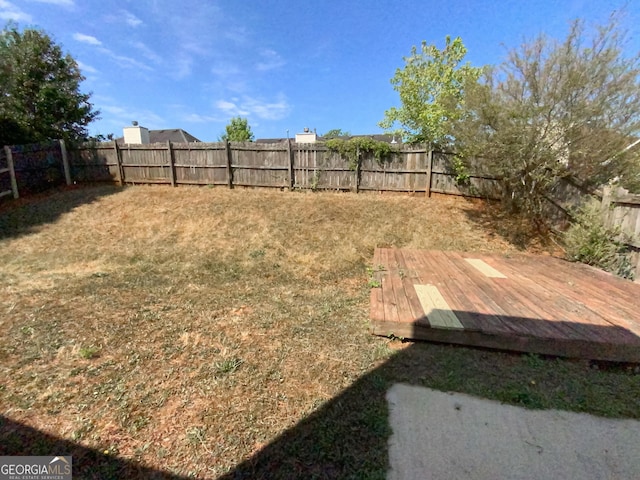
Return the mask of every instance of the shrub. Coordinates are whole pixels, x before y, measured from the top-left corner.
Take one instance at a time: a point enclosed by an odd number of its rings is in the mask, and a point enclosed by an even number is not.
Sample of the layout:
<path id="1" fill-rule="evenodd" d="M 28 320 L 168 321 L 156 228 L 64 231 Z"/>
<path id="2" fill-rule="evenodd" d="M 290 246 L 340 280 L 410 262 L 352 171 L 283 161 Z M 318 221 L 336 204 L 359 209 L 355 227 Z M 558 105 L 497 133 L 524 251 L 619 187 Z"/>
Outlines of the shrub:
<path id="1" fill-rule="evenodd" d="M 577 261 L 597 267 L 625 278 L 633 279 L 633 274 L 629 249 L 623 237 L 619 228 L 610 228 L 605 226 L 601 210 L 601 203 L 593 198 L 575 211 L 574 223 L 564 234 L 564 240 L 567 258 L 572 261 Z"/>

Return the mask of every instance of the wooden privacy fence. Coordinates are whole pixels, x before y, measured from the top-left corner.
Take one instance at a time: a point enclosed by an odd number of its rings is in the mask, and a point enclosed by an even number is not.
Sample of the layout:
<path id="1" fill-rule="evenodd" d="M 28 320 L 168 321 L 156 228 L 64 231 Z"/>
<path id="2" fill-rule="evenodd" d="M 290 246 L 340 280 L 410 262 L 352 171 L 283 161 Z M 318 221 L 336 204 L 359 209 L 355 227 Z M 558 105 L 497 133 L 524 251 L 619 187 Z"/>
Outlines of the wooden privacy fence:
<path id="1" fill-rule="evenodd" d="M 121 146 L 114 142 L 86 144 L 70 152 L 70 162 L 74 181 L 115 181 L 119 183 L 144 184 L 160 183 L 171 184 L 215 185 L 323 190 L 423 192 L 429 195 L 433 192 L 461 195 L 479 196 L 479 192 L 497 192 L 497 181 L 488 175 L 482 160 L 474 161 L 467 187 L 458 185 L 452 166 L 453 154 L 432 151 L 424 147 L 404 147 L 384 161 L 378 161 L 371 155 L 363 155 L 354 170 L 350 168 L 348 162 L 336 152 L 330 150 L 323 144 L 304 144 L 285 142 L 275 144 L 245 143 L 168 143 L 139 145 L 128 144 Z"/>
<path id="2" fill-rule="evenodd" d="M 67 152 L 63 140 L 47 145 L 33 145 L 6 147 L 0 151 L 0 197 L 18 197 L 19 192 L 37 191 L 60 183 L 114 181 L 123 184 L 215 185 L 293 189 L 365 191 L 423 193 L 428 196 L 433 193 L 500 198 L 500 183 L 490 175 L 487 159 L 467 159 L 468 179 L 458 183 L 454 154 L 434 151 L 422 146 L 403 146 L 384 161 L 377 161 L 372 154 L 362 155 L 354 168 L 338 153 L 329 149 L 323 143 L 301 144 L 289 141 L 275 144 L 247 143 L 168 143 L 142 145 L 132 144 L 119 145 L 115 142 L 85 143 Z M 636 271 L 640 272 L 640 195 L 630 195 L 626 190 L 606 188 L 603 194 L 603 215 L 607 226 L 618 226 L 631 241 L 629 245 L 634 252 L 634 262 L 638 264 Z M 571 208 L 578 206 L 591 194 L 572 179 L 559 179 L 548 197 L 550 220 L 557 225 L 567 225 Z"/>
<path id="3" fill-rule="evenodd" d="M 64 183 L 71 184 L 71 175 L 66 146 L 63 140 L 41 144 L 6 146 L 0 150 L 0 197 L 11 196 L 16 199 L 21 195 L 42 191 Z"/>
<path id="4" fill-rule="evenodd" d="M 610 228 L 619 228 L 621 236 L 632 252 L 632 263 L 635 267 L 636 277 L 636 281 L 640 280 L 640 195 L 636 194 L 631 194 L 626 190 L 620 187 L 616 188 L 608 186 L 603 189 L 602 209 L 605 225 Z"/>
<path id="5" fill-rule="evenodd" d="M 5 147 L 0 150 L 0 198 L 11 195 L 15 198 L 18 198 L 19 196 L 15 174 L 15 170 L 13 162 L 12 153 L 10 147 Z"/>

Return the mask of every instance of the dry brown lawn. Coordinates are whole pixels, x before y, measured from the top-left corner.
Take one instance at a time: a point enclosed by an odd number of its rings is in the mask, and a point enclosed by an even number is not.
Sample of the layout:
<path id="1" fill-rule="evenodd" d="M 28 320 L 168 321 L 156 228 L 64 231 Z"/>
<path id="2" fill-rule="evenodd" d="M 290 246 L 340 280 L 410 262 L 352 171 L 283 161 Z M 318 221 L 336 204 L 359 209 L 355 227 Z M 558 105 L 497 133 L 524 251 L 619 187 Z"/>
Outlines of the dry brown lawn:
<path id="1" fill-rule="evenodd" d="M 249 458 L 269 465 L 261 470 L 247 465 L 234 478 L 291 476 L 348 478 L 381 477 L 387 462 L 383 452 L 357 451 L 374 441 L 383 446 L 388 434 L 381 398 L 350 400 L 349 409 L 364 411 L 362 420 L 317 438 L 319 427 L 348 416 L 338 398 L 370 378 L 367 388 L 385 390 L 388 378 L 378 371 L 408 346 L 368 334 L 369 289 L 367 272 L 375 246 L 388 246 L 490 252 L 516 251 L 514 246 L 469 220 L 469 212 L 482 208 L 482 203 L 450 198 L 287 192 L 216 188 L 98 187 L 53 193 L 0 210 L 0 411 L 6 423 L 0 434 L 0 453 L 33 453 L 38 448 L 28 434 L 8 427 L 20 424 L 89 449 L 74 451 L 78 478 L 122 478 L 134 474 L 132 464 L 109 463 L 110 457 L 185 476 L 216 479 Z M 463 358 L 513 365 L 525 357 L 426 344 L 414 353 L 435 365 L 448 365 L 440 376 L 423 375 L 422 380 L 448 388 L 447 372 L 470 368 Z M 344 458 L 322 449 L 347 431 L 354 437 Z M 318 449 L 306 463 L 301 452 L 284 453 L 278 461 L 265 457 L 268 447 Z M 298 435 L 296 447 L 282 442 L 282 433 L 294 431 L 311 418 L 321 422 Z M 370 425 L 376 440 L 369 440 L 361 425 Z M 535 369 L 545 359 L 522 360 Z M 331 467 L 312 465 L 314 457 L 330 463 Z M 638 382 L 626 371 L 613 373 Z"/>

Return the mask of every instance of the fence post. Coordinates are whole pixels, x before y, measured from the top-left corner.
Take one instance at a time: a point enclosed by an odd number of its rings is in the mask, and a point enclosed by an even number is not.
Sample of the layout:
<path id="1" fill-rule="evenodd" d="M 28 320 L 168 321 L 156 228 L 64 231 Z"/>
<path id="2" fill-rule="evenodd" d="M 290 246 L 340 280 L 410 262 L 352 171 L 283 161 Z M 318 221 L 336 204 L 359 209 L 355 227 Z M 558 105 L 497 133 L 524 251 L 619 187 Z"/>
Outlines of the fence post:
<path id="1" fill-rule="evenodd" d="M 359 147 L 357 147 L 356 156 L 356 168 L 355 172 L 356 178 L 355 177 L 356 183 L 356 193 L 359 193 L 360 177 L 360 165 L 361 161 L 360 156 Z"/>
<path id="2" fill-rule="evenodd" d="M 225 142 L 226 153 L 227 159 L 227 176 L 228 188 L 231 189 L 233 188 L 232 165 L 232 155 L 230 143 L 228 139 L 226 139 Z"/>
<path id="3" fill-rule="evenodd" d="M 8 145 L 4 147 L 5 150 L 10 177 L 11 186 L 13 194 L 14 199 L 18 199 L 19 195 L 14 165 L 11 149 Z"/>
<path id="4" fill-rule="evenodd" d="M 116 166 L 117 180 L 119 185 L 122 186 L 124 185 L 124 172 L 122 168 L 121 156 L 117 141 L 114 141 L 114 148 L 116 159 Z"/>
<path id="5" fill-rule="evenodd" d="M 427 167 L 426 176 L 427 174 L 426 183 L 426 196 L 431 197 L 432 174 L 433 160 L 433 150 L 430 143 L 427 147 Z"/>
<path id="6" fill-rule="evenodd" d="M 169 173 L 171 185 L 173 187 L 177 186 L 176 185 L 175 170 L 175 163 L 174 161 L 172 145 L 170 140 L 168 140 L 167 143 L 168 154 L 169 160 Z"/>
<path id="7" fill-rule="evenodd" d="M 289 137 L 287 140 L 288 166 L 289 184 L 289 191 L 293 190 L 294 185 L 293 168 L 293 158 L 291 144 L 291 140 Z"/>
<path id="8" fill-rule="evenodd" d="M 72 184 L 70 169 L 67 152 L 65 141 L 61 138 L 59 141 L 61 152 L 63 167 L 65 177 L 66 185 L 68 186 Z"/>
<path id="9" fill-rule="evenodd" d="M 613 189 L 609 184 L 603 188 L 603 194 L 601 204 L 601 210 L 604 226 L 608 228 L 611 227 L 612 221 L 612 212 L 611 205 L 613 194 Z"/>

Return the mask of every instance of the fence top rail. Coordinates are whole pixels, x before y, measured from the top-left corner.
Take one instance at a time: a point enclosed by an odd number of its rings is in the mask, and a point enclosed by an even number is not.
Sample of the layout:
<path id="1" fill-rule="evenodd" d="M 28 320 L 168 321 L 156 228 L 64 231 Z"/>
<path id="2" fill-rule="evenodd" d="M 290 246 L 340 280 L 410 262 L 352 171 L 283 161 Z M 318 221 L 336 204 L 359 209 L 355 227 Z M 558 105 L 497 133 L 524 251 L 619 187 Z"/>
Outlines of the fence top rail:
<path id="1" fill-rule="evenodd" d="M 196 143 L 175 143 L 171 142 L 171 148 L 174 150 L 206 150 L 221 151 L 226 149 L 225 144 L 217 142 L 215 143 L 206 143 L 202 142 Z M 165 149 L 167 144 L 163 143 Z"/>
<path id="2" fill-rule="evenodd" d="M 298 151 L 316 151 L 320 152 L 333 151 L 327 147 L 325 142 L 309 143 L 297 143 L 294 141 L 287 142 L 286 140 L 282 142 L 272 143 L 244 142 L 229 142 L 231 150 L 275 151 L 288 151 L 290 146 L 291 150 Z M 171 142 L 172 149 L 179 150 L 221 150 L 226 148 L 226 142 Z M 167 148 L 167 142 L 161 142 L 157 143 L 139 144 L 117 143 L 118 148 L 125 150 L 158 150 Z M 76 146 L 76 149 L 82 150 L 93 149 L 99 150 L 114 149 L 116 141 L 107 141 L 105 142 L 86 142 Z M 401 144 L 394 147 L 394 151 L 399 154 L 416 153 L 426 153 L 430 150 L 423 145 L 415 145 Z M 448 152 L 433 152 L 445 155 L 453 155 Z"/>
<path id="3" fill-rule="evenodd" d="M 640 194 L 630 193 L 626 188 L 620 187 L 606 186 L 603 190 L 602 195 L 608 199 L 612 203 L 619 204 L 636 205 L 640 205 Z"/>
<path id="4" fill-rule="evenodd" d="M 615 196 L 611 199 L 611 203 L 618 205 L 636 205 L 640 206 L 640 194 L 624 194 L 626 195 Z"/>
<path id="5" fill-rule="evenodd" d="M 266 144 L 244 143 L 236 143 L 230 142 L 230 149 L 237 151 L 264 151 L 268 152 L 272 151 L 276 152 L 284 152 L 288 151 L 287 144 Z"/>

